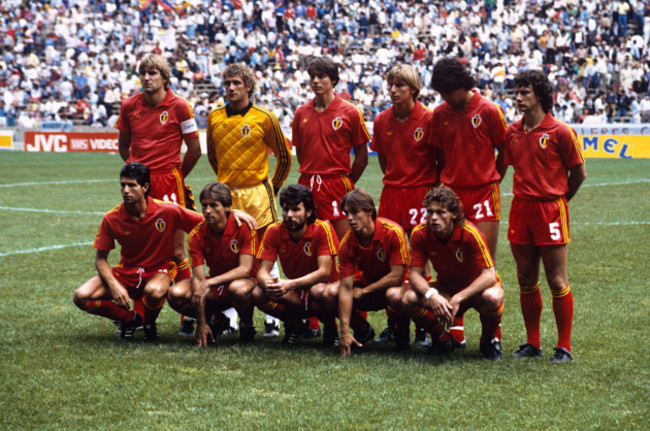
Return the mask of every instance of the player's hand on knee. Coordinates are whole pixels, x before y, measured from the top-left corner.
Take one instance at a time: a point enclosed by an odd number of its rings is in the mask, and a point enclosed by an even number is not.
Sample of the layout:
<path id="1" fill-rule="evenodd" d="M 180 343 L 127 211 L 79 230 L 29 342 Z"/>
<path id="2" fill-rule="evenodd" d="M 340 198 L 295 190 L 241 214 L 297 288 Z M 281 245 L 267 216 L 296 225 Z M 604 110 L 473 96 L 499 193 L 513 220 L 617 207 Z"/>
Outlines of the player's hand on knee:
<path id="1" fill-rule="evenodd" d="M 117 285 L 110 288 L 113 301 L 120 307 L 128 309 L 131 307 L 129 305 L 131 300 L 128 294 L 128 292 L 122 285 Z"/>

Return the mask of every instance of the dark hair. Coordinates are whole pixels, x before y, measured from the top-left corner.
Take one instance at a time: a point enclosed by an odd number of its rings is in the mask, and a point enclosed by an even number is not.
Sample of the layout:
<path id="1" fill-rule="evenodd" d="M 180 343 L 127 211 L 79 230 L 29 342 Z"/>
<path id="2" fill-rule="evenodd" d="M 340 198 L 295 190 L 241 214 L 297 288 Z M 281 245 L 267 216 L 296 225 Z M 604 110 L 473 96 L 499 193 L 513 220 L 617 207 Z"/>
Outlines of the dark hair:
<path id="1" fill-rule="evenodd" d="M 526 87 L 531 86 L 535 95 L 540 98 L 542 108 L 547 114 L 553 107 L 553 87 L 547 75 L 542 70 L 526 70 L 517 74 L 514 79 L 514 84 L 515 88 Z"/>
<path id="2" fill-rule="evenodd" d="M 316 211 L 312 192 L 307 186 L 299 184 L 293 184 L 295 185 L 290 185 L 282 189 L 279 196 L 280 201 L 280 205 L 283 210 L 291 206 L 298 206 L 302 201 L 305 210 L 311 210 L 311 214 L 306 221 L 310 224 L 314 223 L 316 219 Z"/>
<path id="3" fill-rule="evenodd" d="M 457 57 L 444 57 L 437 61 L 433 68 L 431 80 L 431 87 L 436 91 L 440 93 L 448 93 L 462 88 L 469 91 L 476 86 L 476 82 L 470 71 L 465 65 L 461 63 Z"/>
<path id="4" fill-rule="evenodd" d="M 316 57 L 308 63 L 307 72 L 311 76 L 319 72 L 323 73 L 329 77 L 334 87 L 337 85 L 340 79 L 339 74 L 338 68 L 336 64 L 331 58 L 327 57 Z"/>
<path id="5" fill-rule="evenodd" d="M 129 178 L 135 179 L 140 186 L 144 186 L 146 184 L 151 184 L 150 173 L 149 169 L 143 164 L 139 162 L 131 162 L 122 167 L 120 171 L 120 178 L 124 177 Z M 147 190 L 144 197 L 148 197 L 149 190 Z"/>
<path id="6" fill-rule="evenodd" d="M 423 204 L 426 207 L 432 203 L 436 203 L 440 205 L 452 214 L 457 225 L 462 226 L 465 224 L 465 217 L 463 211 L 463 207 L 462 203 L 452 189 L 446 186 L 442 186 L 430 190 L 425 197 Z"/>
<path id="7" fill-rule="evenodd" d="M 215 199 L 213 200 L 220 202 L 223 207 L 232 207 L 232 197 L 231 193 L 229 189 L 225 184 L 218 182 L 213 182 L 207 184 L 203 189 L 200 194 L 199 199 L 200 202 L 207 198 Z"/>
<path id="8" fill-rule="evenodd" d="M 341 200 L 340 205 L 341 210 L 346 213 L 349 212 L 355 213 L 359 211 L 363 211 L 371 213 L 372 219 L 375 220 L 377 216 L 376 208 L 373 200 L 370 194 L 364 188 L 358 188 L 347 193 Z"/>

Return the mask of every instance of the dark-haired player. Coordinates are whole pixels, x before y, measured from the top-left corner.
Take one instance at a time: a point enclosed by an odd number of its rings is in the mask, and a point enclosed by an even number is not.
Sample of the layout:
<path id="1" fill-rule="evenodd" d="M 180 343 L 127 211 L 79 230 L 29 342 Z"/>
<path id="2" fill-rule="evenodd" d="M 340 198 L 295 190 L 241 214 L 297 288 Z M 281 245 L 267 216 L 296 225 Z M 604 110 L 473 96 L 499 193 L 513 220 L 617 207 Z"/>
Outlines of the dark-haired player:
<path id="1" fill-rule="evenodd" d="M 427 222 L 416 227 L 411 236 L 410 290 L 404 294 L 403 304 L 410 317 L 429 332 L 433 339 L 432 350 L 434 354 L 450 353 L 456 346 L 446 329 L 452 324 L 454 317 L 470 308 L 474 308 L 479 311 L 482 328 L 480 347 L 483 356 L 491 360 L 501 360 L 501 344 L 497 333 L 503 310 L 504 292 L 482 233 L 470 222 L 465 220 L 459 199 L 451 189 L 443 186 L 430 191 L 423 202 L 427 212 Z M 436 282 L 428 283 L 424 275 L 424 266 L 430 261 L 436 274 Z"/>
<path id="2" fill-rule="evenodd" d="M 252 291 L 255 285 L 253 278 L 256 235 L 246 224 L 238 224 L 231 213 L 232 197 L 228 187 L 223 183 L 214 182 L 206 185 L 201 192 L 199 199 L 201 204 L 204 220 L 189 233 L 188 240 L 188 248 L 191 260 L 193 276 L 191 280 L 187 279 L 176 284 L 169 290 L 168 299 L 170 306 L 180 313 L 197 319 L 195 338 L 198 346 L 205 346 L 210 342 L 215 343 L 221 334 L 221 330 L 229 327 L 229 320 L 220 312 L 234 306 L 241 319 L 239 330 L 240 341 L 245 343 L 252 341 L 254 337 Z M 204 264 L 209 267 L 209 277 L 205 275 Z"/>
<path id="3" fill-rule="evenodd" d="M 257 257 L 261 261 L 257 277 L 258 285 L 253 292 L 255 305 L 263 311 L 280 319 L 285 323 L 285 336 L 282 343 L 292 345 L 307 333 L 308 327 L 301 322 L 303 318 L 317 316 L 324 324 L 323 342 L 328 346 L 336 345 L 338 341 L 335 324 L 335 314 L 326 312 L 315 304 L 314 297 L 320 298 L 327 284 L 338 279 L 336 271 L 335 258 L 338 251 L 338 240 L 330 224 L 316 218 L 313 196 L 309 188 L 303 185 L 290 185 L 280 192 L 280 203 L 283 214 L 283 221 L 271 224 L 267 229 L 261 242 Z M 271 276 L 270 271 L 278 258 L 287 279 Z"/>
<path id="4" fill-rule="evenodd" d="M 552 116 L 553 89 L 547 76 L 540 70 L 523 71 L 515 77 L 516 104 L 523 117 L 508 128 L 505 141 L 506 162 L 514 167 L 513 188 L 513 198 L 509 220 L 508 237 L 517 267 L 521 306 L 527 333 L 527 340 L 513 356 L 518 358 L 541 356 L 540 323 L 542 304 L 539 281 L 540 259 L 543 264 L 553 299 L 553 307 L 558 333 L 553 362 L 571 362 L 571 334 L 573 314 L 573 297 L 568 283 L 567 260 L 569 238 L 569 226 L 568 201 L 575 195 L 587 175 L 580 145 L 575 131 Z"/>
<path id="5" fill-rule="evenodd" d="M 507 167 L 503 161 L 503 144 L 507 123 L 500 107 L 479 94 L 475 88 L 475 81 L 470 71 L 457 57 L 446 57 L 437 61 L 433 69 L 431 81 L 432 88 L 439 92 L 444 101 L 433 110 L 433 144 L 438 150 L 438 160 L 441 183 L 452 188 L 463 204 L 465 217 L 473 223 L 484 235 L 492 256 L 496 258 L 496 253 L 500 216 L 500 199 L 499 184 L 505 174 Z M 464 340 L 462 315 L 457 317 L 452 334 L 462 344 Z M 499 153 L 495 159 L 495 150 Z"/>
<path id="6" fill-rule="evenodd" d="M 120 171 L 120 183 L 123 202 L 104 215 L 93 245 L 96 250 L 95 265 L 98 273 L 75 291 L 73 301 L 79 308 L 89 313 L 120 321 L 122 325 L 121 339 L 131 339 L 136 328 L 144 323 L 144 336 L 147 341 L 159 340 L 155 321 L 162 307 L 173 276 L 174 238 L 177 231 L 190 232 L 202 219 L 201 215 L 170 202 L 157 201 L 148 195 L 151 182 L 149 169 L 141 163 L 133 162 L 125 165 Z M 118 265 L 112 269 L 108 261 L 109 252 L 115 247 L 115 240 L 121 245 L 121 257 Z M 144 317 L 129 309 L 130 299 L 141 300 L 144 307 Z"/>

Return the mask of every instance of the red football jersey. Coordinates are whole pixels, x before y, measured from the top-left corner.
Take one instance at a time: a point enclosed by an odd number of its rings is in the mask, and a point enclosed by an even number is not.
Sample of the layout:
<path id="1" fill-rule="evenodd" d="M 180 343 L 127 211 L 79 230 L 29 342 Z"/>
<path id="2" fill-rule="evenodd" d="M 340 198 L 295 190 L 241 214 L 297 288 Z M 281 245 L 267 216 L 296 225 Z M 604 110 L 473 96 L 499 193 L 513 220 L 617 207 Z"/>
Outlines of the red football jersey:
<path id="1" fill-rule="evenodd" d="M 168 169 L 181 166 L 182 162 L 180 150 L 183 138 L 188 139 L 198 137 L 198 131 L 192 108 L 187 101 L 169 89 L 162 103 L 154 108 L 150 106 L 145 102 L 143 93 L 132 96 L 122 102 L 120 113 L 115 126 L 119 131 L 130 134 L 131 138 L 130 154 L 127 163 L 137 161 L 144 164 L 152 171 L 162 169 Z"/>
<path id="2" fill-rule="evenodd" d="M 290 279 L 294 279 L 316 271 L 318 267 L 317 258 L 323 255 L 331 255 L 333 259 L 329 282 L 338 280 L 335 264 L 339 243 L 336 235 L 328 222 L 317 219 L 313 224 L 309 224 L 303 237 L 296 243 L 290 237 L 289 232 L 283 222 L 275 222 L 268 227 L 260 244 L 257 259 L 275 261 L 279 258 L 284 274 Z"/>
<path id="3" fill-rule="evenodd" d="M 327 109 L 320 113 L 314 109 L 312 100 L 301 106 L 296 110 L 292 124 L 292 142 L 301 155 L 299 172 L 305 174 L 329 175 L 342 173 L 349 174 L 351 170 L 350 148 L 369 143 L 370 136 L 365 124 L 361 110 L 357 107 L 335 95 L 334 99 Z"/>
<path id="4" fill-rule="evenodd" d="M 483 269 L 493 267 L 494 264 L 483 235 L 471 222 L 466 222 L 464 226 L 455 226 L 450 239 L 444 244 L 438 240 L 434 233 L 428 227 L 427 223 L 421 224 L 414 228 L 411 237 L 411 259 L 410 266 L 415 267 L 424 267 L 428 258 L 431 262 L 441 288 L 450 287 L 454 293 L 470 285 L 480 274 Z"/>
<path id="5" fill-rule="evenodd" d="M 357 270 L 362 272 L 364 279 L 367 283 L 374 283 L 390 272 L 391 265 L 408 265 L 409 256 L 404 231 L 401 226 L 389 220 L 377 217 L 375 221 L 375 229 L 371 243 L 367 248 L 361 245 L 357 236 L 354 232 L 348 231 L 341 241 L 339 253 L 339 277 L 342 278 L 355 275 Z"/>
<path id="6" fill-rule="evenodd" d="M 373 135 L 370 148 L 386 157 L 386 170 L 383 180 L 383 184 L 399 187 L 433 186 L 437 181 L 435 154 L 430 142 L 432 138 L 432 112 L 424 107 L 420 102 L 416 101 L 415 106 L 408 119 L 402 123 L 395 119 L 393 107 L 381 112 L 375 119 L 373 125 Z"/>
<path id="7" fill-rule="evenodd" d="M 565 195 L 568 190 L 568 169 L 584 163 L 580 145 L 575 131 L 567 125 L 555 119 L 549 111 L 539 126 L 527 133 L 523 128 L 523 119 L 512 124 L 508 129 L 506 134 L 505 159 L 506 163 L 514 167 L 513 184 L 513 194 L 520 197 L 545 200 L 553 200 Z"/>
<path id="8" fill-rule="evenodd" d="M 251 232 L 250 228 L 244 223 L 238 226 L 230 214 L 221 238 L 216 238 L 205 221 L 201 223 L 191 231 L 188 237 L 188 247 L 192 267 L 201 266 L 206 262 L 210 270 L 210 277 L 220 275 L 238 267 L 240 263 L 239 259 L 241 255 L 255 255 L 255 231 Z M 255 276 L 254 267 L 250 276 Z"/>
<path id="9" fill-rule="evenodd" d="M 499 181 L 500 177 L 496 170 L 495 155 L 495 150 L 504 140 L 507 123 L 500 107 L 482 96 L 474 89 L 474 95 L 466 108 L 462 111 L 458 111 L 446 102 L 441 103 L 433 110 L 433 145 L 443 150 L 445 158 L 445 165 L 440 175 L 441 182 L 451 187 L 475 187 Z"/>
<path id="10" fill-rule="evenodd" d="M 116 240 L 121 246 L 121 258 L 120 263 L 125 266 L 149 268 L 161 264 L 174 255 L 174 234 L 178 229 L 189 233 L 203 218 L 201 214 L 185 209 L 174 203 L 156 200 L 149 197 L 147 201 L 147 207 L 145 215 L 141 220 L 137 220 L 129 214 L 123 204 L 118 205 L 104 215 L 93 244 L 94 249 L 108 251 L 115 247 Z"/>

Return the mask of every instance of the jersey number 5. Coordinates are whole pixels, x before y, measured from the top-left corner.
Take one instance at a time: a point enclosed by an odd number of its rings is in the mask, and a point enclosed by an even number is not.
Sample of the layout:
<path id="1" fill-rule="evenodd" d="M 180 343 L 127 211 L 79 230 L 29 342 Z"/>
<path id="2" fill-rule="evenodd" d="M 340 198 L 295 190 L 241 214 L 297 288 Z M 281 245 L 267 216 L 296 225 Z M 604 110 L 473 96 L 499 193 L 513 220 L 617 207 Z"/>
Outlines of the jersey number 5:
<path id="1" fill-rule="evenodd" d="M 561 234 L 559 227 L 559 223 L 558 222 L 549 223 L 550 238 L 555 241 L 560 239 L 562 235 Z"/>

